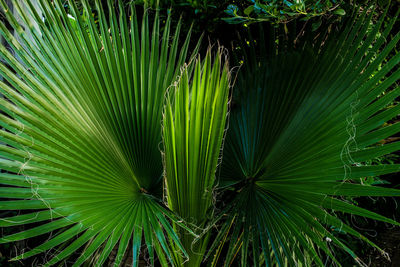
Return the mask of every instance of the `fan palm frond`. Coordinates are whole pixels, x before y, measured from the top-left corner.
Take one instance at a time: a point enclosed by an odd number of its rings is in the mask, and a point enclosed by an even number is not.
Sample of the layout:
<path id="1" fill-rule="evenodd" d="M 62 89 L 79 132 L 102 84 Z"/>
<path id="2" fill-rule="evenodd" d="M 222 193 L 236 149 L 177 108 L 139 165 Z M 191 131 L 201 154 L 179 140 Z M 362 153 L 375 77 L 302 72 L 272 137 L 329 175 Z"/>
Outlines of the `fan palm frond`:
<path id="1" fill-rule="evenodd" d="M 14 199 L 0 202 L 0 210 L 33 210 L 30 213 L 0 220 L 1 227 L 42 222 L 39 226 L 1 238 L 0 243 L 20 240 L 41 235 L 59 229 L 58 234 L 43 244 L 13 259 L 23 259 L 56 247 L 63 244 L 63 249 L 45 265 L 51 265 L 62 260 L 81 247 L 88 244 L 74 265 L 80 265 L 95 252 L 100 255 L 95 265 L 101 266 L 118 242 L 118 251 L 115 264 L 120 264 L 129 242 L 133 240 L 134 261 L 137 266 L 140 246 L 143 238 L 150 258 L 154 264 L 154 250 L 163 264 L 173 260 L 172 248 L 180 250 L 182 254 L 187 255 L 170 222 L 190 230 L 156 199 L 161 199 L 163 166 L 159 146 L 161 142 L 161 123 L 163 100 L 166 90 L 177 77 L 183 64 L 187 60 L 190 32 L 183 43 L 179 43 L 181 23 L 177 25 L 175 33 L 171 34 L 171 20 L 169 16 L 161 32 L 158 12 L 151 26 L 146 10 L 140 25 L 133 5 L 129 7 L 131 16 L 127 17 L 122 2 L 117 9 L 110 4 L 108 8 L 108 17 L 98 2 L 96 9 L 99 15 L 99 23 L 94 22 L 91 10 L 86 0 L 82 2 L 84 15 L 80 15 L 75 4 L 71 1 L 71 14 L 66 13 L 61 1 L 39 1 L 40 10 L 36 10 L 30 1 L 13 3 L 25 25 L 21 26 L 2 0 L 1 5 L 4 13 L 18 35 L 18 40 L 0 22 L 0 30 L 15 52 L 15 56 L 4 47 L 0 47 L 0 53 L 9 66 L 0 64 L 0 73 L 8 83 L 0 81 L 0 91 L 8 99 L 0 98 L 1 124 L 4 129 L 0 131 L 1 151 L 0 168 L 8 172 L 1 173 L 1 184 L 0 197 Z M 79 27 L 71 24 L 71 16 Z"/>
<path id="2" fill-rule="evenodd" d="M 163 122 L 163 134 L 165 150 L 165 168 L 166 172 L 165 179 L 168 203 L 171 210 L 196 227 L 196 233 L 202 236 L 198 241 L 192 236 L 180 230 L 180 235 L 183 245 L 189 253 L 189 261 L 184 263 L 188 266 L 199 266 L 203 258 L 207 245 L 210 232 L 204 230 L 207 220 L 212 219 L 213 199 L 213 189 L 215 181 L 215 173 L 221 149 L 225 126 L 228 103 L 229 85 L 230 76 L 227 61 L 223 59 L 222 51 L 220 48 L 213 61 L 210 50 L 203 61 L 197 60 L 192 71 L 187 68 L 183 71 L 179 81 L 172 92 L 167 97 Z M 202 231 L 206 231 L 205 235 Z"/>
<path id="3" fill-rule="evenodd" d="M 294 49 L 282 42 L 269 48 L 262 42 L 258 50 L 251 40 L 236 87 L 236 108 L 231 111 L 230 126 L 225 144 L 221 172 L 220 187 L 230 187 L 236 190 L 236 197 L 224 211 L 226 219 L 210 251 L 216 251 L 214 259 L 215 265 L 224 243 L 229 243 L 225 265 L 230 265 L 238 252 L 243 266 L 250 260 L 253 266 L 259 266 L 262 258 L 269 267 L 273 263 L 282 266 L 295 266 L 300 263 L 308 265 L 310 257 L 317 265 L 323 266 L 321 252 L 340 265 L 331 250 L 332 244 L 346 251 L 360 263 L 359 257 L 330 229 L 339 229 L 368 243 L 376 248 L 377 246 L 337 217 L 333 212 L 343 212 L 399 225 L 399 223 L 352 204 L 348 197 L 373 196 L 400 196 L 400 190 L 364 185 L 359 181 L 364 177 L 381 175 L 400 171 L 400 165 L 368 165 L 368 160 L 400 149 L 400 142 L 381 145 L 376 143 L 400 131 L 400 123 L 384 124 L 399 114 L 399 105 L 390 105 L 400 93 L 395 83 L 400 79 L 400 54 L 387 58 L 400 39 L 399 32 L 384 46 L 394 21 L 378 35 L 384 16 L 382 16 L 371 31 L 367 31 L 372 17 L 365 12 L 348 24 L 339 35 L 332 34 L 321 42 L 309 42 Z"/>

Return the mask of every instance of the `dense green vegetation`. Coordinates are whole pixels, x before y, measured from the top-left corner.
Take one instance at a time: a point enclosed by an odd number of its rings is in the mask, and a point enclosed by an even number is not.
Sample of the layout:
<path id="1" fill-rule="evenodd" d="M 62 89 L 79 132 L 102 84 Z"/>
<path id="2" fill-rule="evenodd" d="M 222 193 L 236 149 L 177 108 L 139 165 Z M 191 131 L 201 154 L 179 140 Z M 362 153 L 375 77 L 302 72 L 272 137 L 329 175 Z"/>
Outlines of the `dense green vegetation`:
<path id="1" fill-rule="evenodd" d="M 311 1 L 136 1 L 136 6 L 130 1 L 37 1 L 39 8 L 31 1 L 12 1 L 13 8 L 0 0 L 3 18 L 0 29 L 5 45 L 1 45 L 0 84 L 0 185 L 2 265 L 18 266 L 18 261 L 49 266 L 63 263 L 69 266 L 137 265 L 214 266 L 287 266 L 366 265 L 366 258 L 360 257 L 366 244 L 383 255 L 384 251 L 353 222 L 361 218 L 399 226 L 397 211 L 378 209 L 368 201 L 376 197 L 399 197 L 400 191 L 392 175 L 400 170 L 398 124 L 400 87 L 398 13 L 396 2 L 379 2 L 371 9 L 371 2 Z M 17 254 L 13 250 L 11 244 L 18 244 Z M 216 45 L 217 40 L 227 48 Z"/>

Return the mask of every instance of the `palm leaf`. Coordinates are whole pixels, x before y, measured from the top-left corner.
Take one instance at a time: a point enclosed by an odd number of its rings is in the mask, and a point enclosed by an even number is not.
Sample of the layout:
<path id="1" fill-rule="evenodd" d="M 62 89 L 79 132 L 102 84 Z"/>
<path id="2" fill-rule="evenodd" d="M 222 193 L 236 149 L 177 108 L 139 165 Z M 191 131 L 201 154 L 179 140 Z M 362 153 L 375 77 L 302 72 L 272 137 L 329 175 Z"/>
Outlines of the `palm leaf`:
<path id="1" fill-rule="evenodd" d="M 399 225 L 399 223 L 354 205 L 343 197 L 376 196 L 400 196 L 400 190 L 361 185 L 360 179 L 400 171 L 400 165 L 368 165 L 366 161 L 400 149 L 400 142 L 381 145 L 376 143 L 398 132 L 400 123 L 384 126 L 386 122 L 398 114 L 399 105 L 390 105 L 400 93 L 394 82 L 400 79 L 400 54 L 387 58 L 400 38 L 399 32 L 384 46 L 394 20 L 377 35 L 385 16 L 382 16 L 371 31 L 367 31 L 372 17 L 365 12 L 353 20 L 338 34 L 331 34 L 327 40 L 324 35 L 319 43 L 312 40 L 296 44 L 297 50 L 287 41 L 280 39 L 278 45 L 267 46 L 263 40 L 257 50 L 252 39 L 244 60 L 245 64 L 238 78 L 235 101 L 237 108 L 232 110 L 229 129 L 225 144 L 221 173 L 220 186 L 234 189 L 237 195 L 223 212 L 225 221 L 211 248 L 209 255 L 214 252 L 214 264 L 217 264 L 224 243 L 229 243 L 224 265 L 230 265 L 239 252 L 241 265 L 259 266 L 262 262 L 268 265 L 289 266 L 314 264 L 323 266 L 322 254 L 340 265 L 331 249 L 330 241 L 336 246 L 345 250 L 361 265 L 359 258 L 329 229 L 336 228 L 363 240 L 374 247 L 379 248 L 336 216 L 334 212 L 343 212 Z"/>
<path id="2" fill-rule="evenodd" d="M 149 16 L 145 10 L 140 26 L 134 6 L 128 6 L 130 17 L 126 16 L 124 6 L 119 2 L 118 14 L 112 4 L 108 5 L 108 19 L 103 7 L 98 4 L 96 9 L 99 15 L 99 24 L 94 23 L 87 1 L 82 2 L 84 8 L 82 16 L 71 0 L 71 14 L 66 14 L 61 1 L 39 1 L 40 10 L 36 10 L 30 1 L 13 3 L 26 27 L 21 26 L 2 0 L 2 10 L 18 35 L 18 40 L 8 31 L 4 24 L 0 24 L 1 33 L 15 51 L 15 56 L 4 47 L 0 47 L 0 53 L 11 69 L 4 64 L 0 64 L 0 73 L 8 83 L 0 82 L 0 91 L 7 99 L 0 98 L 1 119 L 0 144 L 0 157 L 1 181 L 0 197 L 12 199 L 0 202 L 0 210 L 32 210 L 30 213 L 0 220 L 0 226 L 6 227 L 30 223 L 42 223 L 34 228 L 0 238 L 1 243 L 16 241 L 45 234 L 60 229 L 56 236 L 34 249 L 17 256 L 14 260 L 26 258 L 59 246 L 62 250 L 45 265 L 52 265 L 64 259 L 87 243 L 75 265 L 82 265 L 94 252 L 100 255 L 95 265 L 101 266 L 117 243 L 119 243 L 115 264 L 119 265 L 129 242 L 133 239 L 134 263 L 137 266 L 140 245 L 143 239 L 146 244 L 151 263 L 154 263 L 154 249 L 162 262 L 172 261 L 171 248 L 177 249 L 187 255 L 170 224 L 171 220 L 188 230 L 171 212 L 160 204 L 163 166 L 159 146 L 161 139 L 161 119 L 164 94 L 169 85 L 175 80 L 187 58 L 190 35 L 180 44 L 180 22 L 170 40 L 171 19 L 168 17 L 161 33 L 159 13 L 150 26 Z M 77 25 L 71 24 L 71 15 Z M 166 241 L 166 234 L 172 242 Z"/>
<path id="3" fill-rule="evenodd" d="M 198 59 L 194 64 L 194 72 L 188 68 L 184 69 L 176 86 L 167 97 L 163 122 L 164 156 L 166 173 L 165 177 L 168 205 L 172 211 L 196 227 L 196 233 L 203 237 L 199 240 L 194 240 L 194 237 L 180 230 L 180 236 L 183 245 L 189 253 L 189 260 L 184 263 L 189 266 L 199 266 L 203 258 L 210 232 L 202 233 L 208 219 L 212 219 L 213 197 L 213 188 L 215 181 L 215 173 L 224 134 L 229 88 L 229 82 L 230 76 L 227 63 L 222 57 L 222 51 L 219 50 L 213 61 L 210 50 L 202 62 Z M 183 265 L 183 260 L 179 257 L 178 262 Z"/>

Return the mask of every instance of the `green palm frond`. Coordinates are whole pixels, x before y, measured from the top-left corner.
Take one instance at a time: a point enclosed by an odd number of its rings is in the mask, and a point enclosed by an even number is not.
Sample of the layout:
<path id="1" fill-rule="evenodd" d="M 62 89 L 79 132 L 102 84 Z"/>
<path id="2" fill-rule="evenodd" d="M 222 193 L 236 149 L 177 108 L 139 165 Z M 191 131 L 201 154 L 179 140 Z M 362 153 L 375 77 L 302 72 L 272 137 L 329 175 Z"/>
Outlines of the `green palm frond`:
<path id="1" fill-rule="evenodd" d="M 167 97 L 163 122 L 163 135 L 165 151 L 164 155 L 166 172 L 165 179 L 168 203 L 170 209 L 197 228 L 197 233 L 203 237 L 199 240 L 180 230 L 180 235 L 183 245 L 189 253 L 189 261 L 184 263 L 188 266 L 199 266 L 203 258 L 207 245 L 210 232 L 202 233 L 208 219 L 212 219 L 213 199 L 213 189 L 215 181 L 215 173 L 221 149 L 225 126 L 228 103 L 229 85 L 230 75 L 227 62 L 224 58 L 220 48 L 213 61 L 210 50 L 202 62 L 198 59 L 195 63 L 193 72 L 188 67 L 184 69 L 179 80 L 174 89 Z"/>
<path id="2" fill-rule="evenodd" d="M 1 173 L 0 197 L 12 199 L 0 202 L 0 210 L 33 210 L 29 213 L 0 220 L 1 227 L 42 222 L 39 226 L 1 238 L 0 243 L 10 242 L 37 236 L 59 229 L 58 234 L 43 244 L 14 258 L 22 259 L 62 245 L 62 250 L 45 265 L 54 265 L 88 243 L 75 265 L 80 265 L 95 252 L 100 255 L 95 265 L 101 266 L 117 243 L 119 247 L 115 264 L 120 264 L 129 242 L 133 239 L 134 263 L 138 264 L 139 249 L 143 238 L 152 264 L 156 252 L 161 263 L 166 264 L 172 260 L 176 249 L 187 255 L 169 220 L 188 230 L 174 215 L 157 201 L 161 196 L 163 166 L 159 146 L 161 142 L 161 124 L 163 101 L 166 90 L 177 77 L 183 64 L 187 59 L 190 31 L 183 43 L 179 43 L 181 23 L 177 25 L 175 33 L 171 34 L 171 20 L 168 16 L 162 31 L 158 12 L 151 26 L 146 10 L 140 26 L 133 6 L 128 6 L 131 16 L 127 17 L 122 2 L 117 9 L 110 4 L 106 15 L 102 6 L 96 4 L 100 22 L 94 23 L 87 1 L 82 1 L 84 16 L 80 14 L 71 0 L 71 14 L 66 13 L 60 0 L 52 1 L 39 1 L 40 10 L 36 10 L 30 1 L 25 2 L 15 1 L 14 5 L 25 25 L 21 26 L 17 20 L 9 11 L 5 1 L 1 0 L 2 10 L 18 35 L 18 40 L 9 32 L 4 24 L 0 24 L 1 33 L 15 51 L 15 56 L 4 47 L 0 47 L 0 54 L 10 67 L 0 64 L 0 74 L 7 82 L 0 82 L 0 92 L 8 99 L 0 98 L 1 122 L 0 141 L 0 168 L 8 172 Z M 71 15 L 77 25 L 71 25 Z"/>
<path id="3" fill-rule="evenodd" d="M 199 266 L 206 256 L 213 257 L 212 265 L 220 265 L 222 256 L 225 265 L 231 265 L 239 258 L 241 266 L 298 266 L 323 265 L 326 257 L 340 266 L 332 247 L 342 248 L 360 264 L 360 259 L 340 237 L 340 232 L 352 235 L 379 249 L 376 245 L 344 222 L 336 213 L 346 213 L 400 225 L 392 220 L 352 204 L 351 198 L 363 196 L 400 196 L 400 190 L 362 185 L 362 178 L 400 171 L 400 164 L 373 165 L 368 163 L 373 159 L 400 149 L 400 141 L 381 145 L 383 139 L 399 132 L 400 124 L 386 123 L 399 114 L 400 106 L 392 103 L 400 94 L 396 83 L 400 78 L 400 55 L 393 52 L 400 39 L 400 32 L 389 39 L 395 19 L 383 29 L 384 16 L 370 29 L 372 13 L 367 10 L 349 22 L 340 33 L 331 33 L 294 44 L 283 38 L 272 36 L 268 47 L 262 34 L 258 43 L 251 41 L 237 80 L 222 160 L 221 153 L 226 128 L 230 77 L 227 59 L 220 48 L 214 57 L 209 49 L 203 61 L 196 57 L 199 42 L 189 58 L 190 31 L 181 42 L 180 21 L 173 34 L 169 15 L 164 22 L 157 11 L 152 21 L 146 9 L 139 23 L 134 5 L 102 5 L 96 0 L 97 23 L 87 0 L 78 8 L 72 0 L 67 14 L 61 0 L 38 0 L 39 10 L 29 1 L 13 1 L 18 16 L 12 15 L 4 0 L 0 0 L 2 11 L 17 37 L 10 32 L 4 23 L 0 23 L 0 32 L 15 52 L 0 46 L 1 65 L 0 97 L 0 210 L 22 210 L 20 215 L 0 219 L 0 227 L 28 226 L 23 231 L 0 237 L 0 243 L 8 243 L 53 233 L 44 243 L 15 257 L 17 261 L 48 251 L 58 251 L 44 266 L 54 265 L 72 255 L 76 267 L 85 263 L 102 267 L 107 261 L 119 267 L 131 243 L 134 265 L 138 266 L 140 253 L 146 250 L 150 264 Z M 211 227 L 217 221 L 222 221 L 218 234 L 213 238 Z M 230 192 L 215 195 L 217 186 Z M 219 163 L 220 180 L 214 177 Z M 218 215 L 216 208 L 223 207 Z"/>
<path id="4" fill-rule="evenodd" d="M 345 250 L 361 264 L 357 255 L 330 230 L 336 228 L 365 241 L 373 246 L 378 247 L 337 217 L 334 212 L 348 213 L 399 225 L 397 222 L 356 206 L 349 202 L 347 197 L 371 196 L 400 196 L 400 190 L 361 185 L 360 178 L 396 172 L 400 171 L 400 165 L 367 165 L 365 161 L 400 149 L 400 141 L 380 146 L 376 143 L 400 131 L 400 123 L 385 126 L 386 122 L 399 114 L 399 105 L 390 105 L 400 94 L 400 90 L 394 83 L 400 79 L 400 54 L 387 58 L 400 39 L 399 32 L 384 46 L 394 21 L 378 35 L 384 17 L 383 15 L 371 31 L 367 31 L 372 17 L 365 12 L 347 25 L 339 35 L 332 34 L 327 40 L 323 36 L 321 43 L 311 42 L 294 50 L 280 40 L 279 44 L 268 48 L 264 41 L 257 50 L 252 43 L 237 82 L 235 103 L 237 108 L 232 110 L 229 129 L 224 148 L 220 186 L 230 187 L 236 190 L 236 197 L 224 211 L 226 220 L 213 244 L 209 254 L 215 250 L 214 263 L 216 265 L 224 243 L 229 243 L 225 265 L 230 265 L 238 252 L 242 266 L 251 262 L 251 266 L 259 266 L 262 260 L 266 265 L 294 266 L 308 263 L 310 258 L 315 264 L 323 266 L 322 254 L 340 264 L 331 251 L 332 244 Z"/>

